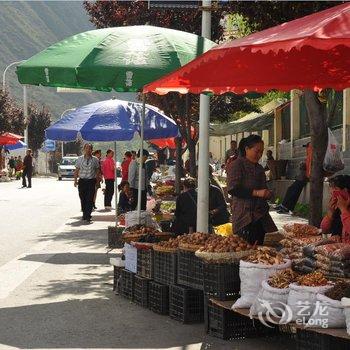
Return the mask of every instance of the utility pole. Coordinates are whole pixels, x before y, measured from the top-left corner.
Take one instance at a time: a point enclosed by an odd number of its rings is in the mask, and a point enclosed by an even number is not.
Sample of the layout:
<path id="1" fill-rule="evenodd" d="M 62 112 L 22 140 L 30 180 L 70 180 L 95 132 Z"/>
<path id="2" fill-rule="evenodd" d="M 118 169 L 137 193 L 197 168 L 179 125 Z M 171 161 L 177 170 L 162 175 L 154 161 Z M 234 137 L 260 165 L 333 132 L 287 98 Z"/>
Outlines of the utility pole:
<path id="1" fill-rule="evenodd" d="M 199 147 L 198 170 L 198 189 L 197 212 L 197 231 L 199 232 L 208 233 L 209 209 L 209 133 L 210 109 L 210 97 L 201 93 L 200 98 L 199 127 Z M 211 39 L 211 0 L 202 0 L 202 36 L 208 39 Z"/>

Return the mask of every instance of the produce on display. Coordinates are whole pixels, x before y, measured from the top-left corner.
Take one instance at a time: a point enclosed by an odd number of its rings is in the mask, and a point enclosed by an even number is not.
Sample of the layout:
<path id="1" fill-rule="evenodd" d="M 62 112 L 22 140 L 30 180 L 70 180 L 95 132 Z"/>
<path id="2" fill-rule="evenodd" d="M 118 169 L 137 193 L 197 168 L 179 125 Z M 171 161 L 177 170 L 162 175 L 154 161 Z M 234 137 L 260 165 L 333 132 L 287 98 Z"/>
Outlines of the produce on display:
<path id="1" fill-rule="evenodd" d="M 331 299 L 340 301 L 343 297 L 345 297 L 350 298 L 350 282 L 341 281 L 337 281 L 334 286 L 325 293 L 325 297 L 326 296 Z"/>
<path id="2" fill-rule="evenodd" d="M 175 252 L 178 248 L 179 244 L 179 240 L 180 236 L 179 236 L 175 238 L 171 238 L 167 241 L 163 241 L 158 243 L 153 246 L 153 249 L 157 251 L 170 252 Z"/>
<path id="3" fill-rule="evenodd" d="M 277 272 L 291 267 L 291 261 L 287 259 L 283 260 L 282 256 L 272 249 L 266 248 L 263 249 L 259 248 L 259 251 L 253 253 L 253 258 L 249 258 L 254 261 L 262 261 L 262 263 L 253 263 L 249 261 L 240 260 L 240 265 L 239 272 L 241 283 L 241 297 L 236 301 L 232 307 L 233 309 L 240 308 L 250 308 L 254 302 L 261 288 L 262 282 L 268 280 L 269 277 Z M 277 261 L 282 261 L 281 263 L 277 263 Z M 273 250 L 269 253 L 267 252 Z"/>
<path id="4" fill-rule="evenodd" d="M 160 241 L 160 238 L 156 236 L 157 235 L 150 233 L 152 234 L 149 234 L 143 235 L 138 238 L 138 242 L 147 243 L 156 243 Z"/>
<path id="5" fill-rule="evenodd" d="M 288 288 L 290 283 L 292 283 L 296 281 L 299 275 L 291 269 L 287 269 L 279 272 L 273 275 L 268 279 L 268 283 L 271 287 L 280 289 L 287 288 Z"/>
<path id="6" fill-rule="evenodd" d="M 180 239 L 179 248 L 182 249 L 190 250 L 195 251 L 199 249 L 203 246 L 204 246 L 206 242 L 210 239 L 214 239 L 216 236 L 210 234 L 204 233 L 197 232 L 190 234 L 182 235 Z"/>
<path id="7" fill-rule="evenodd" d="M 207 240 L 204 245 L 204 246 L 199 249 L 200 252 L 223 253 L 228 252 L 239 252 L 253 249 L 253 246 L 248 243 L 237 235 L 233 235 L 226 237 L 221 236 L 217 235 L 212 235 Z"/>
<path id="8" fill-rule="evenodd" d="M 298 277 L 297 282 L 300 286 L 306 286 L 313 287 L 324 286 L 328 284 L 329 282 L 321 272 L 314 272 L 309 274 L 308 274 Z"/>
<path id="9" fill-rule="evenodd" d="M 281 264 L 285 261 L 284 260 L 283 256 L 274 249 L 273 248 L 263 247 L 259 247 L 255 252 L 248 256 L 242 259 L 245 260 L 243 261 L 250 262 L 256 264 L 261 264 L 270 265 Z"/>
<path id="10" fill-rule="evenodd" d="M 283 228 L 289 236 L 290 235 L 296 237 L 301 237 L 318 235 L 320 234 L 320 230 L 316 227 L 307 224 L 299 223 L 295 223 L 291 224 L 287 224 L 283 226 Z"/>

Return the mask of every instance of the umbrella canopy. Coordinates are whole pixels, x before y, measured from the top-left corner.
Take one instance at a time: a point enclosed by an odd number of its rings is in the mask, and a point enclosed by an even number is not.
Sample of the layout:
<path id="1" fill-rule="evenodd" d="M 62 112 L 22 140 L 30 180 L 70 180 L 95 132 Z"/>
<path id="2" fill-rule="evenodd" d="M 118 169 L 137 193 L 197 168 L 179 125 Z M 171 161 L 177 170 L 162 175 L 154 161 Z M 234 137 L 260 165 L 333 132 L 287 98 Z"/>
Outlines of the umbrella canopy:
<path id="1" fill-rule="evenodd" d="M 11 145 L 7 145 L 5 148 L 10 151 L 11 151 L 23 148 L 27 148 L 27 144 L 24 142 L 19 140 L 17 143 Z"/>
<path id="2" fill-rule="evenodd" d="M 46 138 L 54 140 L 67 141 L 71 141 L 76 140 L 79 134 L 85 141 L 127 141 L 132 139 L 135 133 L 140 133 L 140 119 L 142 115 L 142 104 L 120 100 L 112 99 L 91 104 L 81 107 L 67 114 L 61 119 L 46 129 Z M 144 132 L 144 140 L 174 137 L 178 135 L 178 127 L 174 121 L 163 114 L 155 107 L 147 104 L 145 109 Z"/>
<path id="3" fill-rule="evenodd" d="M 151 26 L 122 27 L 108 28 L 89 31 L 75 35 L 53 45 L 24 62 L 17 67 L 17 72 L 19 83 L 26 84 L 59 87 L 80 88 L 104 91 L 138 91 L 146 84 L 184 65 L 214 46 L 214 42 L 190 33 L 170 29 Z"/>
<path id="4" fill-rule="evenodd" d="M 8 132 L 6 132 L 0 135 L 0 145 L 13 145 L 17 143 L 23 136 L 18 135 Z"/>
<path id="5" fill-rule="evenodd" d="M 272 89 L 287 91 L 294 89 L 311 89 L 315 91 L 325 88 L 333 88 L 338 90 L 350 87 L 350 2 L 331 8 L 236 40 L 217 46 L 175 72 L 146 86 L 143 92 L 155 92 L 159 94 L 164 94 L 170 91 L 177 91 L 183 93 L 191 93 L 211 92 L 217 94 L 221 94 L 231 91 L 237 93 L 244 93 L 248 91 L 265 92 Z"/>

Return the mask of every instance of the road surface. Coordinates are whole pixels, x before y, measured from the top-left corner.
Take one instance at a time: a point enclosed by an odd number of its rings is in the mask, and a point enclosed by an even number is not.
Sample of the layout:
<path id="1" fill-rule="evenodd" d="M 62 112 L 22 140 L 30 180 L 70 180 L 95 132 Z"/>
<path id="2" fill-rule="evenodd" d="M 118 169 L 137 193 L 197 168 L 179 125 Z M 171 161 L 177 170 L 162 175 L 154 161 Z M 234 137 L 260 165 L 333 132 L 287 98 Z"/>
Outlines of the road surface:
<path id="1" fill-rule="evenodd" d="M 107 227 L 113 218 L 111 214 L 99 212 L 93 214 L 94 223 L 90 225 L 82 225 L 80 221 L 79 202 L 72 181 L 59 182 L 55 179 L 33 178 L 33 189 L 19 189 L 20 182 L 0 183 L 0 278 L 0 349 L 149 349 L 206 350 L 235 349 L 246 350 L 250 349 L 287 350 L 292 349 L 289 344 L 269 339 L 241 340 L 229 342 L 210 337 L 205 334 L 203 324 L 193 325 L 184 325 L 165 316 L 161 316 L 138 306 L 112 293 L 113 272 L 108 259 L 116 253 L 106 255 Z M 102 195 L 98 200 L 98 207 L 102 206 Z"/>

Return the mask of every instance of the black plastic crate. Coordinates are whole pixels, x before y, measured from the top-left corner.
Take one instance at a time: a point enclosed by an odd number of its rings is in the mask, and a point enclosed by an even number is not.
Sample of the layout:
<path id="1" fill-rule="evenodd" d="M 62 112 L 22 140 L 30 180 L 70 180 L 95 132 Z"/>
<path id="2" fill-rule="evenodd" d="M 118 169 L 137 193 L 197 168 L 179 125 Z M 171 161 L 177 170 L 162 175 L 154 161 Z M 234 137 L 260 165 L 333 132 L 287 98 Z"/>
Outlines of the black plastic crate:
<path id="1" fill-rule="evenodd" d="M 190 287 L 196 289 L 203 290 L 203 261 L 197 257 L 196 257 L 194 252 L 183 250 L 178 250 L 178 265 L 177 280 L 178 284 Z"/>
<path id="2" fill-rule="evenodd" d="M 239 262 L 231 263 L 215 263 L 217 264 L 203 262 L 203 277 L 204 293 L 209 294 L 215 298 L 221 300 L 233 300 L 239 298 L 240 289 Z"/>
<path id="3" fill-rule="evenodd" d="M 169 313 L 169 287 L 166 285 L 160 284 L 156 282 L 153 281 L 149 282 L 149 309 L 159 314 L 166 315 L 170 314 Z"/>
<path id="4" fill-rule="evenodd" d="M 296 349 L 299 350 L 327 350 L 330 348 L 329 339 L 330 339 L 328 335 L 320 334 L 312 331 L 308 331 L 300 329 L 297 329 L 296 338 Z M 338 347 L 334 349 L 338 350 Z"/>
<path id="5" fill-rule="evenodd" d="M 153 279 L 153 272 L 154 268 L 153 257 L 153 249 L 138 249 L 137 254 L 137 274 L 142 277 L 150 279 Z"/>
<path id="6" fill-rule="evenodd" d="M 204 303 L 203 292 L 199 290 L 186 287 L 182 286 L 172 285 L 169 290 L 169 313 L 170 317 L 176 320 L 180 321 L 184 323 L 200 323 L 204 321 Z"/>
<path id="7" fill-rule="evenodd" d="M 121 276 L 121 272 L 123 268 L 122 267 L 112 266 L 114 267 L 113 284 L 113 291 L 118 291 L 119 293 L 119 289 L 118 286 L 120 282 Z"/>
<path id="8" fill-rule="evenodd" d="M 177 252 L 172 253 L 164 252 L 154 251 L 154 260 L 153 278 L 156 282 L 167 285 L 177 284 Z"/>
<path id="9" fill-rule="evenodd" d="M 135 303 L 143 307 L 148 308 L 149 290 L 149 286 L 150 280 L 146 278 L 136 275 L 134 279 L 134 299 L 133 299 Z"/>
<path id="10" fill-rule="evenodd" d="M 111 248 L 123 248 L 124 244 L 122 237 L 123 228 L 114 226 L 108 226 L 108 247 Z"/>
<path id="11" fill-rule="evenodd" d="M 329 336 L 329 341 L 330 347 L 335 349 L 338 350 L 349 350 L 350 348 L 350 341 L 349 339 L 341 338 L 337 337 Z M 343 331 L 346 332 L 346 330 Z"/>
<path id="12" fill-rule="evenodd" d="M 237 313 L 233 311 L 220 306 L 208 300 L 207 308 L 208 316 L 205 320 L 207 322 L 206 327 L 207 333 L 212 336 L 226 340 L 231 339 L 236 339 L 253 338 L 274 336 L 279 334 L 278 326 L 271 325 L 272 328 L 266 327 L 258 320 L 253 320 L 246 316 Z"/>
<path id="13" fill-rule="evenodd" d="M 134 280 L 135 274 L 125 269 L 124 268 L 121 272 L 120 285 L 120 295 L 128 299 L 133 300 L 134 288 Z"/>

